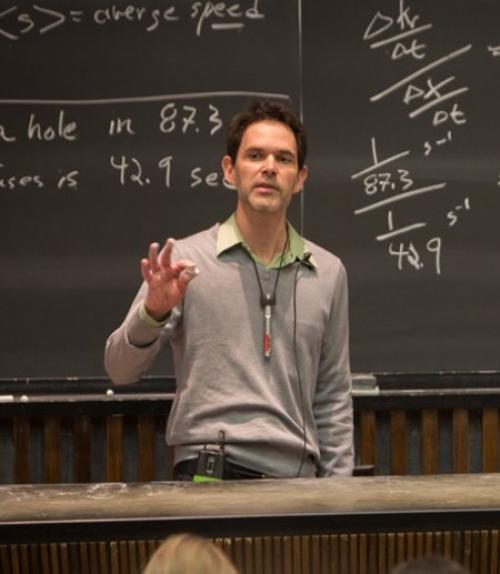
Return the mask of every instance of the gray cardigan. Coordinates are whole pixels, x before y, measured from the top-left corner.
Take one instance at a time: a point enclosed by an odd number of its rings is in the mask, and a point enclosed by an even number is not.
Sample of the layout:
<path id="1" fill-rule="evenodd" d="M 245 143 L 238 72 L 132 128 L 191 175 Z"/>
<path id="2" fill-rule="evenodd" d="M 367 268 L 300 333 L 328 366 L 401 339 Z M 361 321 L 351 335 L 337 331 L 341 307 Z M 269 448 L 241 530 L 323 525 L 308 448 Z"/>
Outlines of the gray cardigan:
<path id="1" fill-rule="evenodd" d="M 262 351 L 263 315 L 255 269 L 243 246 L 236 246 L 216 256 L 216 249 L 219 224 L 177 242 L 174 248 L 173 259 L 192 259 L 200 270 L 200 275 L 190 285 L 181 306 L 174 309 L 166 324 L 158 327 L 144 320 L 139 312 L 147 287 L 142 285 L 123 323 L 107 340 L 105 355 L 106 370 L 115 384 L 123 384 L 135 381 L 145 374 L 163 345 L 168 341 L 172 347 L 177 390 L 167 427 L 167 443 L 175 446 L 175 462 L 196 456 L 203 443 L 216 442 L 221 430 L 225 433 L 227 455 L 234 462 L 272 476 L 285 477 L 302 476 L 326 476 L 351 473 L 353 466 L 353 422 L 348 337 L 348 295 L 345 269 L 337 257 L 311 242 L 306 244 L 316 263 L 314 268 L 297 261 L 281 269 L 272 321 L 273 344 L 271 357 L 265 358 Z M 272 291 L 277 271 L 257 265 L 265 291 Z M 296 348 L 294 344 L 294 324 L 296 328 Z M 296 297 L 296 318 L 293 310 Z"/>

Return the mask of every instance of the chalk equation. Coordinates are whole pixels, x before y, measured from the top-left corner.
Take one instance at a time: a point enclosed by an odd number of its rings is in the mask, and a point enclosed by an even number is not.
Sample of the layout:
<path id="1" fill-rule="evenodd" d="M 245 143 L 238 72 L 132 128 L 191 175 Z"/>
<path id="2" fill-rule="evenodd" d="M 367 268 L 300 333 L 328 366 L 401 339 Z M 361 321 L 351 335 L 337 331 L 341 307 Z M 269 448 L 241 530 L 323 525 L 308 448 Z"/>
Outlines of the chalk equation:
<path id="1" fill-rule="evenodd" d="M 0 167 L 0 190 L 35 189 L 79 190 L 84 179 L 88 179 L 92 170 L 79 167 L 79 158 L 85 149 L 89 149 L 88 157 L 103 167 L 111 188 L 128 190 L 150 188 L 158 191 L 176 189 L 211 189 L 223 186 L 234 189 L 223 180 L 219 166 L 220 141 L 211 146 L 212 139 L 220 135 L 229 117 L 227 111 L 228 103 L 238 98 L 265 98 L 289 101 L 289 96 L 284 94 L 252 92 L 201 92 L 196 93 L 93 100 L 0 100 L 0 149 L 2 156 Z M 39 165 L 38 169 L 14 166 L 18 148 L 31 149 L 31 165 Z M 215 163 L 209 159 L 203 164 L 210 150 L 217 159 Z M 63 154 L 54 153 L 52 149 L 62 145 L 65 150 Z M 51 157 L 49 169 L 42 160 L 47 154 Z M 10 110 L 12 106 L 18 107 L 14 118 Z M 198 160 L 195 150 L 200 150 Z M 10 151 L 11 163 L 7 160 Z M 154 153 L 148 151 L 152 146 Z"/>
<path id="2" fill-rule="evenodd" d="M 442 271 L 441 257 L 443 240 L 441 232 L 432 235 L 426 234 L 429 223 L 425 220 L 399 222 L 397 208 L 400 203 L 412 201 L 427 194 L 440 193 L 446 191 L 447 186 L 446 181 L 420 187 L 416 184 L 410 171 L 404 168 L 403 159 L 410 155 L 409 149 L 388 157 L 380 158 L 377 148 L 376 139 L 371 138 L 371 162 L 367 167 L 351 176 L 352 180 L 361 180 L 365 197 L 371 199 L 369 203 L 355 210 L 354 214 L 359 215 L 371 212 L 383 212 L 387 228 L 376 235 L 375 241 L 387 244 L 387 251 L 390 256 L 395 258 L 398 270 L 403 270 L 410 267 L 416 270 L 423 269 L 427 264 L 426 258 L 430 256 L 433 269 L 438 276 Z M 439 230 L 443 225 L 450 228 L 457 225 L 466 211 L 471 209 L 470 197 L 466 197 L 460 204 L 451 204 L 443 215 L 443 220 L 436 223 Z"/>
<path id="3" fill-rule="evenodd" d="M 250 2 L 192 1 L 187 3 L 181 2 L 166 4 L 162 7 L 149 7 L 115 3 L 110 6 L 91 9 L 54 9 L 41 3 L 32 5 L 28 8 L 21 8 L 14 4 L 0 12 L 0 39 L 17 41 L 29 34 L 36 34 L 42 36 L 64 26 L 72 26 L 88 23 L 101 27 L 115 26 L 124 23 L 135 25 L 147 33 L 155 32 L 165 26 L 172 25 L 181 20 L 187 20 L 192 23 L 195 35 L 199 38 L 205 31 L 242 31 L 248 23 L 257 22 L 266 18 L 261 6 L 261 0 L 254 0 Z"/>
<path id="4" fill-rule="evenodd" d="M 400 0 L 397 13 L 390 15 L 378 12 L 373 16 L 363 34 L 363 41 L 369 43 L 371 50 L 393 45 L 390 53 L 391 61 L 409 58 L 422 65 L 396 82 L 372 95 L 369 101 L 376 103 L 396 92 L 401 92 L 401 101 L 408 110 L 408 117 L 413 120 L 425 114 L 429 115 L 432 128 L 438 132 L 422 143 L 422 153 L 427 157 L 435 149 L 452 142 L 454 129 L 462 127 L 468 122 L 461 99 L 469 90 L 469 86 L 462 84 L 455 76 L 446 74 L 446 64 L 464 57 L 472 48 L 472 44 L 467 44 L 427 62 L 428 56 L 428 44 L 422 40 L 422 36 L 433 27 L 432 23 L 424 23 L 420 25 L 421 16 L 414 13 L 412 8 L 404 0 Z"/>
<path id="5" fill-rule="evenodd" d="M 403 77 L 369 96 L 369 102 L 376 104 L 396 94 L 410 121 L 425 119 L 424 130 L 430 129 L 429 137 L 424 137 L 415 145 L 412 138 L 413 149 L 406 149 L 386 158 L 379 154 L 375 136 L 371 140 L 371 161 L 367 167 L 351 175 L 352 180 L 360 182 L 365 204 L 353 212 L 357 216 L 369 213 L 383 213 L 383 224 L 374 241 L 385 245 L 389 256 L 394 258 L 398 270 L 413 269 L 417 271 L 429 267 L 439 276 L 443 269 L 444 236 L 451 228 L 456 229 L 473 205 L 468 196 L 456 201 L 455 195 L 443 213 L 436 214 L 432 197 L 447 192 L 447 181 L 441 181 L 420 187 L 405 163 L 410 155 L 428 158 L 454 143 L 457 131 L 468 124 L 464 98 L 469 90 L 468 84 L 447 71 L 447 65 L 468 56 L 472 49 L 472 44 L 468 43 L 434 57 L 429 35 L 435 25 L 425 18 L 406 0 L 399 0 L 393 13 L 377 11 L 369 20 L 361 39 L 373 52 L 382 49 L 389 57 L 394 66 L 403 59 L 408 62 Z M 429 216 L 414 217 L 411 210 L 401 208 L 412 202 L 423 202 Z M 444 205 L 441 197 L 438 205 Z"/>

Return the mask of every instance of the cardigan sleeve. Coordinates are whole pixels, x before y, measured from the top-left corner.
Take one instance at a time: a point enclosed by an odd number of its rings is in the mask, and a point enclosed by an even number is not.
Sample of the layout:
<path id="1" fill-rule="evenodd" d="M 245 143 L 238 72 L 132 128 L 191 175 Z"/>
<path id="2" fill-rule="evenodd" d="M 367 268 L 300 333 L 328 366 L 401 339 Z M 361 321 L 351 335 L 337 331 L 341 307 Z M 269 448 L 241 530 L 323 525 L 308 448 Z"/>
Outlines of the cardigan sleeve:
<path id="1" fill-rule="evenodd" d="M 159 323 L 148 317 L 143 305 L 147 285 L 143 284 L 136 296 L 123 322 L 109 337 L 106 342 L 104 360 L 106 371 L 114 384 L 125 384 L 137 381 L 146 373 L 153 363 L 159 351 L 175 330 L 180 318 L 180 312 L 178 308 L 174 308 L 166 321 Z"/>
<path id="2" fill-rule="evenodd" d="M 317 385 L 313 405 L 313 409 L 318 435 L 320 451 L 319 476 L 325 477 L 336 474 L 347 475 L 352 474 L 354 463 L 353 428 L 352 385 L 349 354 L 349 333 L 348 288 L 345 267 L 341 264 L 335 279 L 329 322 L 322 345 Z"/>

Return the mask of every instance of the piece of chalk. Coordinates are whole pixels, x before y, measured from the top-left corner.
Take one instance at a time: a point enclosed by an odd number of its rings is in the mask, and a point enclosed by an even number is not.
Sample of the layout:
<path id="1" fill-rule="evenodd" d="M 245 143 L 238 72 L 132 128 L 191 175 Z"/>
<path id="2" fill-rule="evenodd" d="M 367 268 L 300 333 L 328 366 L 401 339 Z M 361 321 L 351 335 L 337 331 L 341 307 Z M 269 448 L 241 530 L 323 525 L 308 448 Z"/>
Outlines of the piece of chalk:
<path id="1" fill-rule="evenodd" d="M 0 395 L 0 402 L 9 402 L 14 400 L 14 396 L 12 395 Z"/>
<path id="2" fill-rule="evenodd" d="M 27 395 L 21 395 L 20 399 L 22 403 L 23 402 L 27 402 L 29 399 Z"/>
<path id="3" fill-rule="evenodd" d="M 110 396 L 114 395 L 114 391 L 112 389 L 107 389 L 106 394 L 106 395 Z"/>

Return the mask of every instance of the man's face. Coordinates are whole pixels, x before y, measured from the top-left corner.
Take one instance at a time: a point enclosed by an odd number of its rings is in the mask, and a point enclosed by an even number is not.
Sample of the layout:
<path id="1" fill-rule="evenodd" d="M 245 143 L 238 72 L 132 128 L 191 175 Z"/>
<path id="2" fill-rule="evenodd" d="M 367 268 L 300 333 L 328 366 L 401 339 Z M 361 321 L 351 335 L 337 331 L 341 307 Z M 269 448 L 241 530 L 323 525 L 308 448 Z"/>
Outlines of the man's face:
<path id="1" fill-rule="evenodd" d="M 293 194 L 300 192 L 307 175 L 307 168 L 298 169 L 297 146 L 294 134 L 288 126 L 279 122 L 266 120 L 253 123 L 244 132 L 235 162 L 227 155 L 221 160 L 225 179 L 236 187 L 238 195 L 238 202 L 241 207 L 259 212 L 276 213 L 287 209 Z"/>

